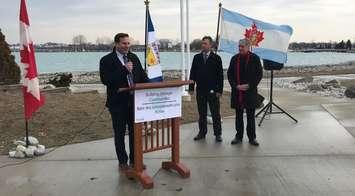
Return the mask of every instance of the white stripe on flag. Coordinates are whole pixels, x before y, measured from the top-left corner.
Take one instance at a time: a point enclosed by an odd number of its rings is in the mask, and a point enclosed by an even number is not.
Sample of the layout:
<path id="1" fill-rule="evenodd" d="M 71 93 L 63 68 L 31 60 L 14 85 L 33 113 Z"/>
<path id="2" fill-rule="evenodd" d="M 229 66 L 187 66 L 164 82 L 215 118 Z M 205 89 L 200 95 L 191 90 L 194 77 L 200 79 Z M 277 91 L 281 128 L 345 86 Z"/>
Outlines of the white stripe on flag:
<path id="1" fill-rule="evenodd" d="M 264 40 L 259 44 L 259 48 L 264 48 L 277 51 L 283 52 L 287 51 L 288 47 L 288 43 L 290 38 L 290 35 L 284 32 L 279 31 L 275 30 L 263 30 L 264 34 Z M 223 25 L 222 29 L 221 36 L 223 39 L 232 40 L 238 40 L 244 38 L 245 30 L 250 28 L 251 27 L 246 27 L 236 23 L 232 23 L 227 21 L 223 21 L 222 25 Z"/>

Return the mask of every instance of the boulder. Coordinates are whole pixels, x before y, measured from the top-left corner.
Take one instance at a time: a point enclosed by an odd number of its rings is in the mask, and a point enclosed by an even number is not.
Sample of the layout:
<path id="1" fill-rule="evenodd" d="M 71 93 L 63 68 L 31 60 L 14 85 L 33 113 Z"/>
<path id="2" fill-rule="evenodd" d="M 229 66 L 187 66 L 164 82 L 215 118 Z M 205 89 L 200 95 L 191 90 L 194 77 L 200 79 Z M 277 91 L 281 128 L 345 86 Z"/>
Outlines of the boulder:
<path id="1" fill-rule="evenodd" d="M 11 158 L 15 158 L 16 151 L 10 151 L 9 154 L 10 159 Z"/>
<path id="2" fill-rule="evenodd" d="M 335 79 L 333 80 L 331 80 L 327 82 L 325 82 L 325 85 L 330 86 L 336 88 L 340 88 L 341 86 L 339 81 Z"/>
<path id="3" fill-rule="evenodd" d="M 21 152 L 25 152 L 26 148 L 25 146 L 21 145 L 17 145 L 16 150 L 16 151 Z"/>
<path id="4" fill-rule="evenodd" d="M 311 91 L 322 91 L 323 89 L 323 87 L 319 84 L 310 84 L 312 85 L 308 85 L 307 88 Z"/>
<path id="5" fill-rule="evenodd" d="M 311 76 L 306 76 L 306 77 L 293 81 L 292 83 L 296 84 L 303 83 L 309 83 L 313 82 L 314 78 Z"/>
<path id="6" fill-rule="evenodd" d="M 329 89 L 329 85 L 325 84 L 321 84 L 321 87 L 324 89 Z"/>
<path id="7" fill-rule="evenodd" d="M 26 142 L 19 140 L 15 140 L 14 143 L 14 145 L 18 146 L 19 145 L 26 146 Z"/>
<path id="8" fill-rule="evenodd" d="M 35 152 L 34 148 L 29 148 L 31 147 L 27 148 L 26 147 L 25 153 L 26 157 L 33 157 L 34 155 L 34 150 Z"/>
<path id="9" fill-rule="evenodd" d="M 47 85 L 42 88 L 45 89 L 54 89 L 55 87 L 55 86 L 51 84 L 47 84 Z"/>
<path id="10" fill-rule="evenodd" d="M 30 145 L 35 146 L 39 144 L 39 143 L 38 139 L 32 136 L 30 136 L 28 137 L 29 143 Z M 26 137 L 25 136 L 24 141 L 26 141 Z"/>
<path id="11" fill-rule="evenodd" d="M 344 93 L 346 97 L 351 98 L 355 98 L 355 86 L 352 86 L 348 87 L 345 91 L 345 93 Z"/>
<path id="12" fill-rule="evenodd" d="M 335 79 L 325 82 L 325 84 L 329 85 L 333 85 L 331 86 L 335 85 L 339 85 L 340 84 L 338 80 Z"/>
<path id="13" fill-rule="evenodd" d="M 70 73 L 57 73 L 59 74 L 54 74 L 56 75 L 52 78 L 50 78 L 48 84 L 51 84 L 55 86 L 56 87 L 69 87 L 71 82 L 72 82 L 73 75 Z"/>
<path id="14" fill-rule="evenodd" d="M 38 145 L 36 151 L 35 149 L 34 153 L 36 156 L 44 155 L 45 153 L 45 146 L 43 145 Z"/>
<path id="15" fill-rule="evenodd" d="M 14 155 L 14 158 L 25 158 L 25 153 L 21 151 L 16 151 Z"/>

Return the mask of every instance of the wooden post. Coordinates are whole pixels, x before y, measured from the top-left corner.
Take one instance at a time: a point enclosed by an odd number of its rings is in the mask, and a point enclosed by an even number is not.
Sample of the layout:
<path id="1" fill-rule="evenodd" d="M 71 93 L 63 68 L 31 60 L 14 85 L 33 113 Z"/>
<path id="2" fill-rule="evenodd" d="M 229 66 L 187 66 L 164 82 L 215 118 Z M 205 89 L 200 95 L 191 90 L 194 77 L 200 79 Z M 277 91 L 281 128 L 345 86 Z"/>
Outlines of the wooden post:
<path id="1" fill-rule="evenodd" d="M 172 121 L 172 145 L 173 143 L 172 152 L 172 161 L 164 162 L 162 164 L 162 168 L 168 170 L 174 170 L 178 172 L 181 176 L 181 177 L 186 178 L 190 177 L 190 171 L 184 164 L 180 163 L 180 147 L 179 142 L 180 144 L 179 137 L 179 132 L 180 118 L 174 118 Z"/>
<path id="2" fill-rule="evenodd" d="M 147 173 L 143 168 L 143 160 L 142 139 L 142 132 L 143 128 L 142 123 L 135 123 L 134 126 L 134 168 L 126 172 L 126 176 L 129 178 L 133 178 L 140 181 L 142 185 L 145 189 L 148 189 L 153 188 L 154 185 L 153 180 Z"/>

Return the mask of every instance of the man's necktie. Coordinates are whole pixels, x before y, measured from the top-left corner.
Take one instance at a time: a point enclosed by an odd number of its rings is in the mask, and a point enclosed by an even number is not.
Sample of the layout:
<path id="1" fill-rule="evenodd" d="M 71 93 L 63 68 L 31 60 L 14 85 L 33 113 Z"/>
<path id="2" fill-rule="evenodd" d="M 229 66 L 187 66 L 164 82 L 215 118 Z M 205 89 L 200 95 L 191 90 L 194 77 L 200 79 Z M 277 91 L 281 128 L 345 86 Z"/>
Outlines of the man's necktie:
<path id="1" fill-rule="evenodd" d="M 203 53 L 204 63 L 206 64 L 208 56 L 207 57 L 207 53 Z"/>
<path id="2" fill-rule="evenodd" d="M 127 55 L 123 55 L 124 64 L 126 65 L 128 63 L 128 59 Z"/>

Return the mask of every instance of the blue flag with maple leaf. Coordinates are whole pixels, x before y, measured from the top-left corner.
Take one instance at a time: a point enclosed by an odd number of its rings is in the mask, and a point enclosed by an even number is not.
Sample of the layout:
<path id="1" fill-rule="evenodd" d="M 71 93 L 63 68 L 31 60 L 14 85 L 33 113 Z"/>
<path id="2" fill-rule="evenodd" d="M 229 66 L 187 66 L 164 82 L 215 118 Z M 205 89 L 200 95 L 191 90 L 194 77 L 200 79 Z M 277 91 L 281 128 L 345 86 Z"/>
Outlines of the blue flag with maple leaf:
<path id="1" fill-rule="evenodd" d="M 293 32 L 293 30 L 290 26 L 286 25 L 276 25 L 251 18 L 235 12 L 222 8 L 221 15 L 221 28 L 219 44 L 218 50 L 222 51 L 235 54 L 238 50 L 237 49 L 239 40 L 244 38 L 248 39 L 251 43 L 253 52 L 263 59 L 272 61 L 283 64 L 287 62 L 287 52 L 290 38 Z"/>

